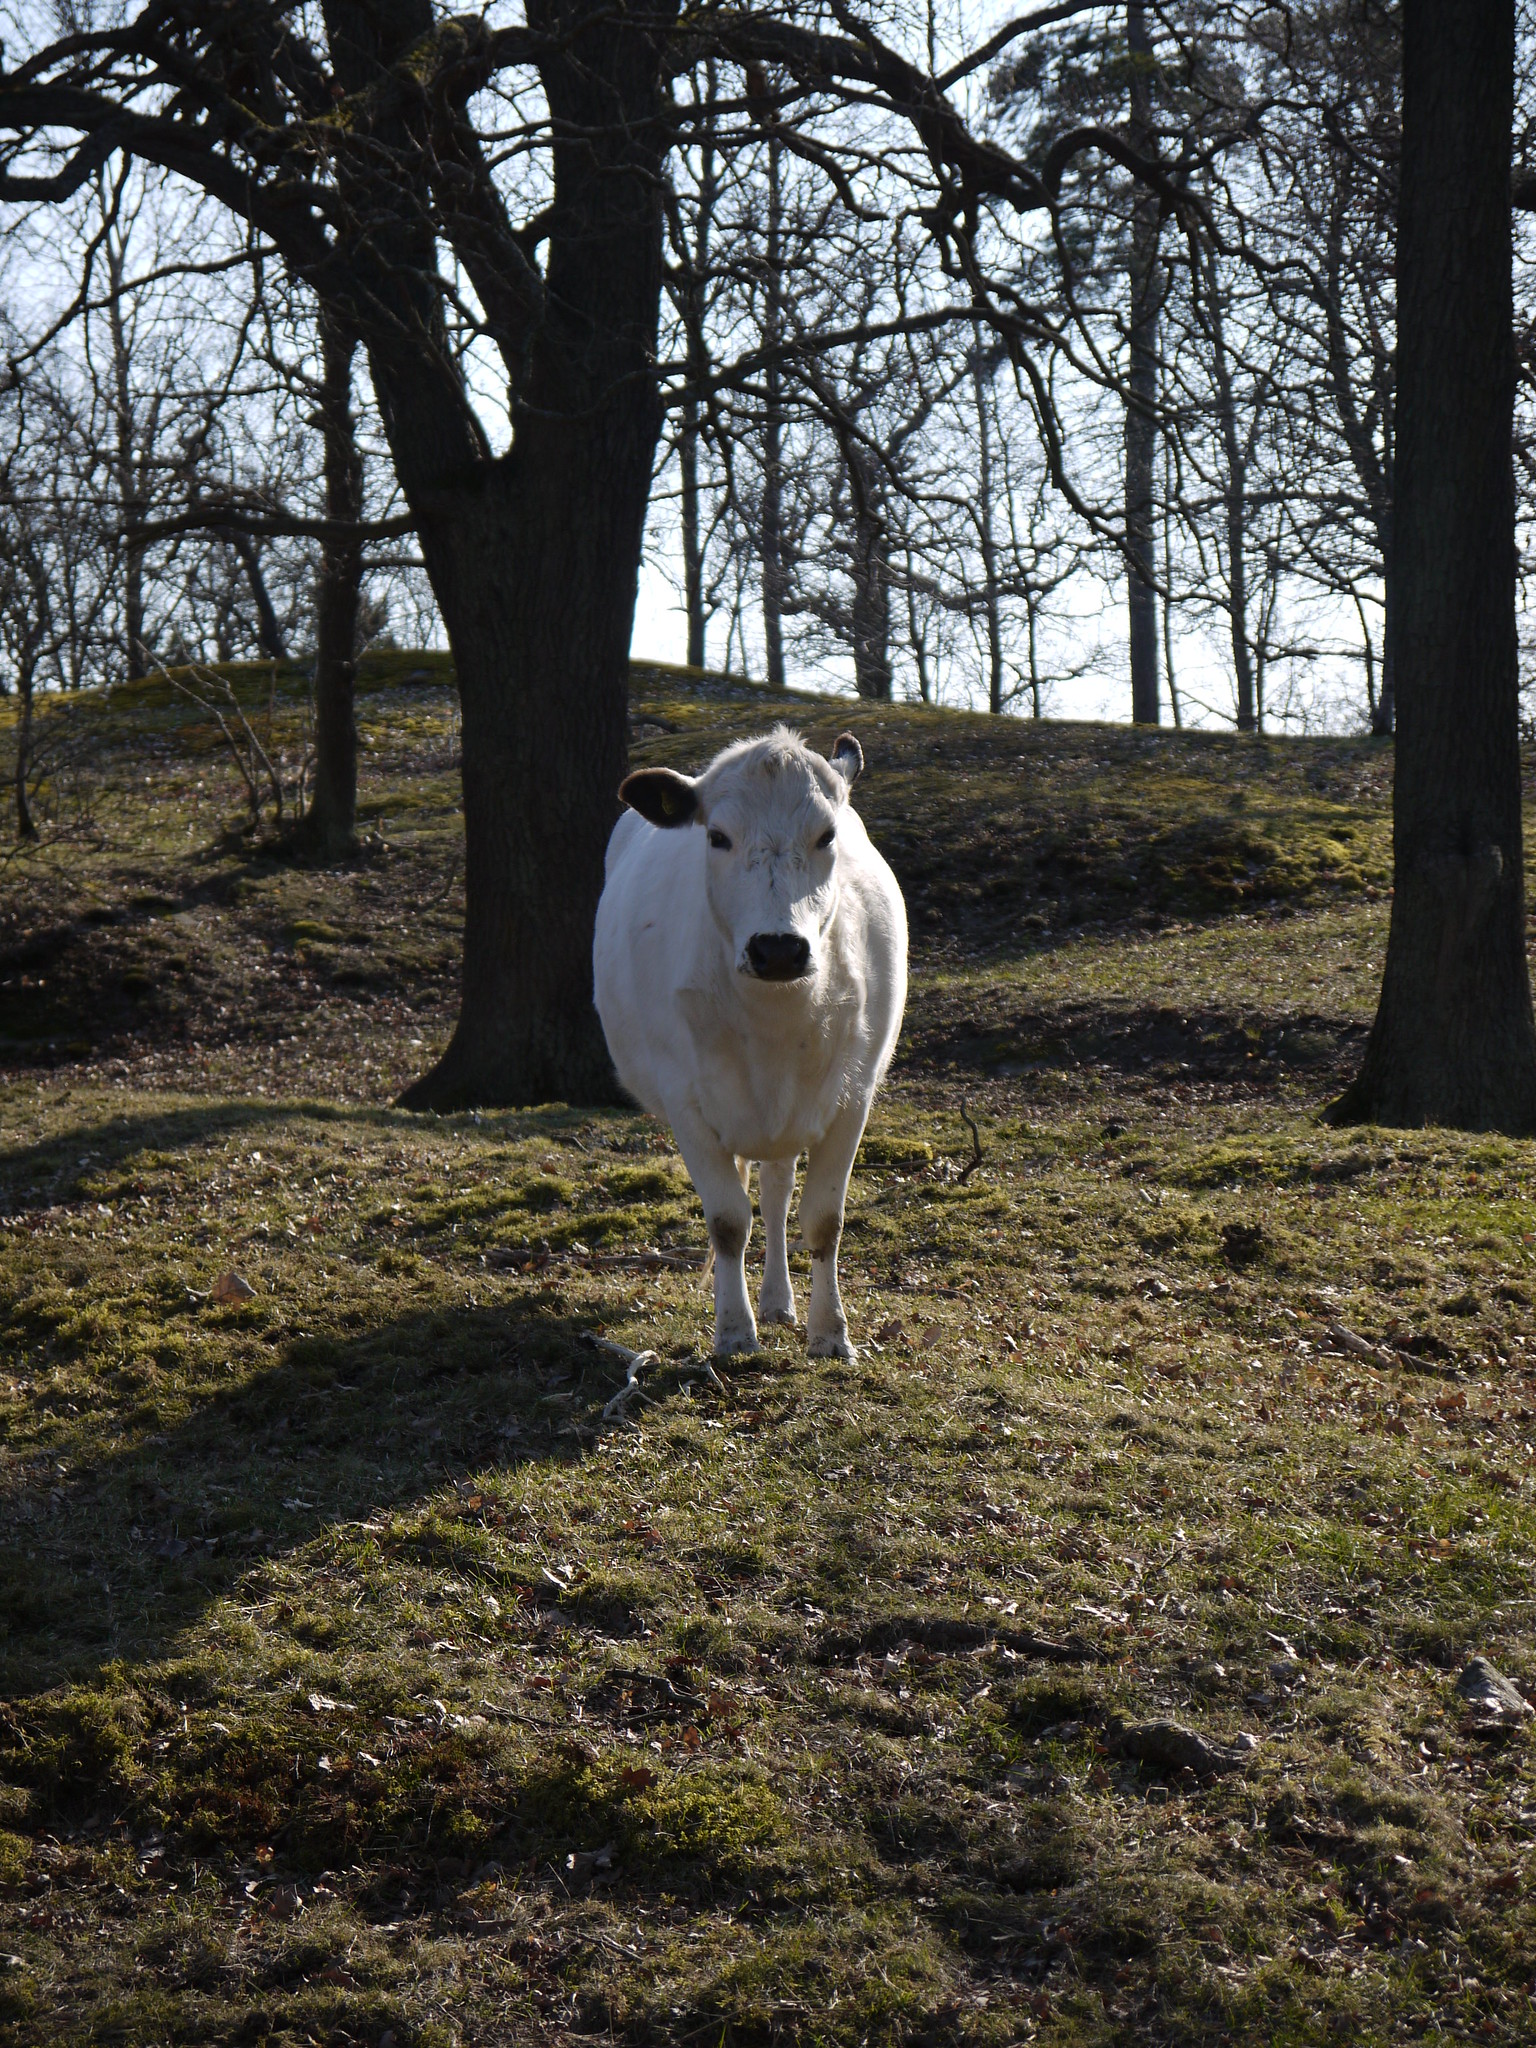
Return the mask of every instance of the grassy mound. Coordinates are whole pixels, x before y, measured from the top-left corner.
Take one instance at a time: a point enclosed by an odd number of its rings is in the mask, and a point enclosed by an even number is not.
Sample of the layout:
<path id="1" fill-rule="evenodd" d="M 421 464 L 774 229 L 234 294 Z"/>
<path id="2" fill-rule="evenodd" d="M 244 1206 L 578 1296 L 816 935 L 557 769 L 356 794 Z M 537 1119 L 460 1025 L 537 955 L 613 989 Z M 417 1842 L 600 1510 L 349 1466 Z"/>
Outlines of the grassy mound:
<path id="1" fill-rule="evenodd" d="M 906 1036 L 854 1176 L 844 1266 L 858 1361 L 810 1364 L 792 1331 L 709 1381 L 702 1219 L 668 1135 L 643 1115 L 570 1110 L 415 1118 L 389 1105 L 449 1029 L 461 889 L 453 705 L 442 674 L 402 655 L 364 693 L 363 847 L 336 869 L 295 867 L 241 827 L 242 792 L 217 730 L 173 691 L 73 706 L 46 838 L 0 879 L 0 2037 L 22 2043 L 561 2041 L 1074 2044 L 1530 2038 L 1536 1781 L 1530 1736 L 1478 1725 L 1453 1683 L 1469 1653 L 1536 1682 L 1536 1204 L 1530 1146 L 1444 1134 L 1322 1131 L 1314 1112 L 1357 1057 L 1385 938 L 1387 756 L 1363 741 L 1245 742 L 795 702 L 813 741 L 855 724 L 870 766 L 858 801 L 909 893 L 917 964 Z M 655 669 L 636 675 L 636 756 L 692 766 L 769 715 L 761 694 Z M 252 673 L 249 712 L 278 753 L 302 744 L 303 691 Z M 1171 1718 L 1204 1738 L 1219 1770 L 1144 1760 L 1126 1727 Z M 658 1352 L 635 1399 L 593 1335 Z"/>

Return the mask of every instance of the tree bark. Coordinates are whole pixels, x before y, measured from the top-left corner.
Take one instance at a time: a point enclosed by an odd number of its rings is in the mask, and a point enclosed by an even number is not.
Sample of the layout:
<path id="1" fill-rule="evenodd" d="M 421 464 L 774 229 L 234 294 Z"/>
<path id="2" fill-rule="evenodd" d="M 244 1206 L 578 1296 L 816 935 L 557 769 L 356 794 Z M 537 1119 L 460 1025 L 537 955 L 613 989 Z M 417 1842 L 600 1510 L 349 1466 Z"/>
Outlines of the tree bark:
<path id="1" fill-rule="evenodd" d="M 1512 323 L 1510 180 L 1514 0 L 1471 0 L 1453 9 L 1431 0 L 1406 0 L 1403 15 L 1404 60 L 1402 170 L 1398 239 L 1398 362 L 1393 624 L 1397 717 L 1394 835 L 1395 890 L 1380 1004 L 1359 1077 L 1328 1113 L 1332 1120 L 1536 1132 L 1536 1041 L 1525 941 L 1518 705 L 1512 415 L 1515 375 Z"/>
<path id="2" fill-rule="evenodd" d="M 1395 427 L 1390 359 L 1377 362 L 1375 379 L 1382 446 L 1378 449 L 1370 418 L 1361 415 L 1350 376 L 1352 341 L 1344 318 L 1343 251 L 1346 195 L 1340 192 L 1330 211 L 1323 293 L 1329 381 L 1346 446 L 1368 505 L 1382 560 L 1384 621 L 1381 686 L 1371 707 L 1370 728 L 1373 736 L 1389 737 L 1395 729 L 1395 552 L 1393 542 L 1393 472 Z"/>
<path id="3" fill-rule="evenodd" d="M 1154 559 L 1154 463 L 1157 429 L 1159 296 L 1158 283 L 1159 199 L 1148 189 L 1138 185 L 1132 197 L 1130 258 L 1129 395 L 1125 423 L 1125 508 L 1130 656 L 1133 722 L 1159 723 L 1158 635 Z M 1152 47 L 1143 0 L 1131 0 L 1127 7 L 1127 46 L 1130 63 L 1130 119 L 1126 136 L 1132 147 L 1147 157 L 1157 152 L 1151 100 Z"/>
<path id="4" fill-rule="evenodd" d="M 705 667 L 707 618 L 702 500 L 698 477 L 698 456 L 702 436 L 700 395 L 709 374 L 709 356 L 704 327 L 706 281 L 710 259 L 713 215 L 717 192 L 713 130 L 706 122 L 701 148 L 695 247 L 679 252 L 689 271 L 683 282 L 682 307 L 688 368 L 679 441 L 680 503 L 688 666 Z M 706 106 L 713 108 L 717 95 L 717 66 L 711 59 L 706 65 Z"/>
<path id="5" fill-rule="evenodd" d="M 17 839 L 23 842 L 34 842 L 40 837 L 30 809 L 27 783 L 31 759 L 31 739 L 34 707 L 32 677 L 27 674 L 18 676 L 17 683 L 20 705 L 17 732 L 14 789 Z"/>
<path id="6" fill-rule="evenodd" d="M 704 668 L 706 655 L 706 622 L 700 493 L 698 477 L 699 406 L 691 388 L 685 394 L 682 405 L 682 420 L 678 451 L 680 482 L 680 517 L 684 570 L 684 591 L 687 639 L 686 663 L 692 668 Z"/>
<path id="7" fill-rule="evenodd" d="M 1174 566 L 1171 459 L 1166 438 L 1163 451 L 1164 465 L 1164 485 L 1162 499 L 1164 588 L 1162 608 L 1162 639 L 1164 666 L 1172 722 L 1176 730 L 1182 726 L 1181 702 L 1179 694 L 1174 656 L 1172 623 Z"/>
<path id="8" fill-rule="evenodd" d="M 1383 579 L 1384 613 L 1384 630 L 1380 685 L 1371 719 L 1371 733 L 1377 737 L 1392 737 L 1396 728 L 1396 688 L 1394 647 L 1395 637 L 1395 576 L 1390 570 Z"/>
<path id="9" fill-rule="evenodd" d="M 856 692 L 862 699 L 891 701 L 893 677 L 890 649 L 890 574 L 888 536 L 879 485 L 874 475 L 875 460 L 866 449 L 851 444 L 846 451 L 854 514 L 853 597 L 851 619 Z"/>
<path id="10" fill-rule="evenodd" d="M 979 471 L 978 534 L 983 572 L 988 661 L 988 708 L 994 716 L 1003 712 L 1003 658 L 992 496 L 991 422 L 979 326 L 974 335 L 971 362 L 973 391 L 977 415 Z"/>
<path id="11" fill-rule="evenodd" d="M 1246 452 L 1239 432 L 1230 358 L 1227 350 L 1219 271 L 1213 251 L 1207 267 L 1208 301 L 1207 320 L 1216 390 L 1218 426 L 1226 472 L 1224 503 L 1228 573 L 1228 615 L 1236 687 L 1237 729 L 1244 732 L 1259 729 L 1261 718 L 1248 626 Z"/>
<path id="12" fill-rule="evenodd" d="M 363 560 L 362 540 L 353 535 L 326 539 L 321 550 L 317 589 L 314 688 L 316 720 L 314 781 L 310 805 L 300 835 L 314 852 L 331 857 L 353 845 L 356 824 L 357 744 L 355 713 L 356 643 Z M 356 336 L 322 308 L 319 322 L 322 364 L 320 415 L 323 440 L 326 518 L 356 527 L 363 516 L 364 472 L 351 405 Z"/>
<path id="13" fill-rule="evenodd" d="M 258 643 L 263 655 L 270 660 L 282 662 L 287 660 L 288 652 L 279 621 L 261 568 L 259 544 L 251 534 L 235 529 L 228 536 L 245 573 L 256 613 Z"/>
<path id="14" fill-rule="evenodd" d="M 769 688 L 782 691 L 786 686 L 782 624 L 786 593 L 782 509 L 783 483 L 782 439 L 783 435 L 782 372 L 776 353 L 783 331 L 781 144 L 776 134 L 769 138 L 766 253 L 767 291 L 764 343 L 769 355 L 765 373 L 764 460 L 761 528 L 763 605 L 766 677 Z"/>
<path id="15" fill-rule="evenodd" d="M 123 528 L 131 536 L 146 521 L 148 506 L 137 439 L 132 384 L 132 351 L 123 312 L 125 254 L 121 236 L 109 230 L 105 242 L 108 273 L 108 318 L 112 357 L 114 427 L 118 501 Z M 145 639 L 144 571 L 145 549 L 142 542 L 129 537 L 124 543 L 122 587 L 125 679 L 131 682 L 146 676 L 151 655 Z"/>

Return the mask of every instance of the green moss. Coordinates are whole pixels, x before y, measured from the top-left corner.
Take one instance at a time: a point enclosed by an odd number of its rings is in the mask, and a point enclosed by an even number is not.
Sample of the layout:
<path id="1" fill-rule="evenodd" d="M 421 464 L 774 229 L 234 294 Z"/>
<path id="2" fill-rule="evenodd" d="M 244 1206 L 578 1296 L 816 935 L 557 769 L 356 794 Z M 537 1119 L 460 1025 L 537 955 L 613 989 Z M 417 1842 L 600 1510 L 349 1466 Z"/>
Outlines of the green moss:
<path id="1" fill-rule="evenodd" d="M 785 1837 L 787 1821 L 781 1803 L 766 1784 L 755 1777 L 711 1768 L 671 1780 L 636 1803 L 636 1813 L 644 1832 L 637 1838 L 647 1856 L 684 1859 L 705 1863 L 718 1878 L 742 1877 L 752 1868 L 752 1853 Z"/>
<path id="2" fill-rule="evenodd" d="M 931 1143 L 908 1136 L 879 1135 L 867 1132 L 861 1143 L 857 1164 L 865 1168 L 922 1166 L 931 1163 L 934 1155 Z"/>
<path id="3" fill-rule="evenodd" d="M 31 1846 L 26 1838 L 8 1830 L 0 1829 L 0 1886 L 15 1886 L 21 1883 L 26 1874 Z"/>
<path id="4" fill-rule="evenodd" d="M 126 1791 L 135 1780 L 135 1738 L 145 1722 L 144 1709 L 136 1694 L 76 1687 L 46 1696 L 23 1716 L 13 1712 L 0 1718 L 0 1767 L 9 1779 L 31 1787 L 39 1810 L 63 1814 Z"/>

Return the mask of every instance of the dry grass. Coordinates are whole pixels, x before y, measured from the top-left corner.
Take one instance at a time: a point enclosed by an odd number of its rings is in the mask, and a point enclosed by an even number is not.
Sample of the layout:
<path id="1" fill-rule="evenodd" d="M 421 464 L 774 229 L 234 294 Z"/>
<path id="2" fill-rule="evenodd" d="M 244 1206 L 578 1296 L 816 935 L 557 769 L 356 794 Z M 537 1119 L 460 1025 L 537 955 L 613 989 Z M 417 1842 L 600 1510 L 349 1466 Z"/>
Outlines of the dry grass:
<path id="1" fill-rule="evenodd" d="M 0 1565 L 0 2036 L 28 2042 L 683 2043 L 1370 2042 L 1533 2037 L 1532 1745 L 1464 1727 L 1452 1678 L 1468 1651 L 1535 1680 L 1536 1211 L 1530 1146 L 1450 1134 L 1323 1131 L 1314 1113 L 1357 1056 L 1385 931 L 1387 757 L 1364 742 L 1249 743 L 858 710 L 870 775 L 862 806 L 909 890 L 919 967 L 903 1050 L 855 1176 L 844 1262 L 858 1362 L 810 1365 L 792 1334 L 707 1382 L 698 1210 L 668 1138 L 644 1117 L 574 1110 L 422 1119 L 388 1106 L 450 1022 L 458 876 L 450 698 L 386 669 L 366 699 L 365 850 L 344 869 L 300 869 L 230 829 L 239 791 L 210 734 L 156 697 L 81 710 L 52 838 L 6 870 L 0 902 L 0 1482 L 6 1503 Z M 637 752 L 691 764 L 765 717 L 761 698 L 654 671 L 637 677 Z M 1257 1747 L 1207 1781 L 1122 1758 L 1119 1723 L 1158 1715 Z M 629 1421 L 602 1414 L 623 1376 L 583 1332 L 661 1353 Z M 849 707 L 798 706 L 824 742 Z M 256 1293 L 221 1305 L 214 1283 L 234 1269 Z"/>

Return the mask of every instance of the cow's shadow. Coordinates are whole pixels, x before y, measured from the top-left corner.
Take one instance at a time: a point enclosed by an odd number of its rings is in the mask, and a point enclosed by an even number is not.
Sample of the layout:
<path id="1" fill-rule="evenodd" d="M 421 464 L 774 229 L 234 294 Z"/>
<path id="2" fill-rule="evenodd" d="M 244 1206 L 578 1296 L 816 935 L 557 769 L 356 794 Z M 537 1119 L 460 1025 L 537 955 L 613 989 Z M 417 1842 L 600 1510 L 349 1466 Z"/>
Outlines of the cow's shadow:
<path id="1" fill-rule="evenodd" d="M 141 1664 L 165 1656 L 200 1615 L 273 1556 L 291 1556 L 326 1528 L 414 1505 L 459 1483 L 528 1461 L 576 1462 L 603 1427 L 602 1409 L 625 1379 L 622 1363 L 581 1341 L 576 1317 L 555 1304 L 424 1309 L 351 1338 L 292 1336 L 270 1367 L 203 1397 L 171 1428 L 134 1431 L 133 1442 L 72 1463 L 50 1450 L 10 1457 L 0 1469 L 0 1698 L 18 1698 L 84 1680 L 115 1662 Z M 124 1398 L 121 1420 L 133 1429 L 133 1400 Z"/>

